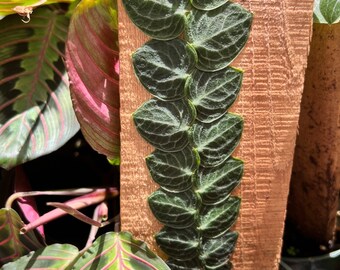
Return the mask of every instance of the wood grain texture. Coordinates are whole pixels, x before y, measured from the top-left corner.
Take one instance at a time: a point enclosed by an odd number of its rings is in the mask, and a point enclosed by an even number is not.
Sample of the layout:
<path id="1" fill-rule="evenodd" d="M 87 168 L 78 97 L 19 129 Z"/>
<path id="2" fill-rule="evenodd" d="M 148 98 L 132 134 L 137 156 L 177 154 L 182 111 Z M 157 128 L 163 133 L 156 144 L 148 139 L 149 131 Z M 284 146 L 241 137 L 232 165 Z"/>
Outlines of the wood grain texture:
<path id="1" fill-rule="evenodd" d="M 232 260 L 236 270 L 277 269 L 280 256 L 286 208 L 300 106 L 311 33 L 313 0 L 273 0 L 269 1 L 255 0 L 244 0 L 239 2 L 255 14 L 251 35 L 245 49 L 231 65 L 244 70 L 244 78 L 240 96 L 230 111 L 241 114 L 245 120 L 243 136 L 239 147 L 233 155 L 245 160 L 245 173 L 239 188 L 235 193 L 242 197 L 241 212 L 235 228 L 240 234 L 236 250 Z M 153 235 L 163 227 L 154 218 L 148 207 L 146 199 L 157 187 L 150 177 L 146 167 L 144 158 L 153 150 L 138 134 L 133 124 L 131 115 L 142 103 L 150 97 L 137 80 L 132 70 L 130 54 L 143 44 L 148 38 L 132 25 L 124 11 L 121 0 L 119 0 L 120 75 L 121 115 L 121 216 L 122 230 L 130 231 L 138 238 L 147 242 L 152 249 L 161 255 L 154 242 Z"/>
<path id="2" fill-rule="evenodd" d="M 337 149 L 340 137 L 338 137 L 338 119 L 340 111 L 340 46 L 340 24 L 331 25 L 321 24 L 313 24 L 313 34 L 305 79 L 299 123 L 299 133 L 297 138 L 288 206 L 287 217 L 294 227 L 300 228 L 300 234 L 314 241 L 316 245 L 323 245 L 327 246 L 335 240 L 336 213 L 338 208 L 339 187 L 337 181 L 337 165 L 338 154 Z"/>

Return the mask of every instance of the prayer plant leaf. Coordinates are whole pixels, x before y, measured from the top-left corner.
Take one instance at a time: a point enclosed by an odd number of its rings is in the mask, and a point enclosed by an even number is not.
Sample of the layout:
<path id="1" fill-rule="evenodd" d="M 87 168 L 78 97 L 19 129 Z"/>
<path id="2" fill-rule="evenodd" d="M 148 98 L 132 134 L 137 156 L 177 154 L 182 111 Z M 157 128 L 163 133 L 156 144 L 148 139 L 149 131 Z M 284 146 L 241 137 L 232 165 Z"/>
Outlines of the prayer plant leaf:
<path id="1" fill-rule="evenodd" d="M 229 267 L 229 256 L 233 253 L 238 237 L 238 232 L 228 232 L 222 236 L 218 238 L 206 239 L 203 240 L 202 249 L 201 253 L 200 258 L 205 264 L 207 269 L 226 269 L 224 267 Z"/>
<path id="2" fill-rule="evenodd" d="M 17 213 L 12 209 L 1 208 L 0 211 L 0 266 L 4 264 L 14 260 L 22 256 L 27 254 L 31 251 L 37 250 L 43 246 L 36 236 L 33 231 L 28 232 L 25 234 L 20 233 L 20 229 L 25 225 Z M 20 269 L 18 268 L 11 268 L 14 269 Z"/>
<path id="3" fill-rule="evenodd" d="M 56 3 L 62 3 L 71 2 L 75 0 L 0 0 L 0 20 L 4 17 L 8 15 L 18 13 L 22 13 L 19 11 L 24 11 L 24 8 L 29 11 L 30 10 L 38 7 L 42 5 L 46 5 Z M 34 14 L 35 15 L 30 15 L 32 16 L 36 15 Z"/>
<path id="4" fill-rule="evenodd" d="M 160 232 L 156 234 L 155 238 L 158 245 L 168 256 L 173 257 L 179 260 L 187 260 L 192 259 L 198 256 L 200 243 L 199 235 L 197 231 L 193 228 L 181 229 L 175 229 L 165 226 Z"/>
<path id="5" fill-rule="evenodd" d="M 227 113 L 221 118 L 212 123 L 203 123 L 197 122 L 193 125 L 192 130 L 192 139 L 193 143 L 199 154 L 201 161 L 201 165 L 205 167 L 211 167 L 216 166 L 227 160 L 239 143 L 242 134 L 243 126 L 243 119 L 239 116 L 231 113 Z"/>
<path id="6" fill-rule="evenodd" d="M 204 71 L 214 71 L 222 69 L 228 66 L 237 56 L 242 50 L 245 45 L 249 35 L 252 21 L 252 14 L 240 5 L 232 2 L 227 2 L 227 3 L 211 11 L 193 10 L 188 19 L 188 25 L 186 29 L 186 38 L 196 50 L 198 55 L 198 61 L 197 68 Z"/>
<path id="7" fill-rule="evenodd" d="M 226 200 L 231 192 L 238 186 L 241 180 L 243 173 L 243 161 L 238 159 L 230 158 L 224 162 L 220 165 L 215 167 L 209 168 L 200 167 L 195 175 L 194 180 L 194 185 L 197 187 L 196 192 L 200 195 L 203 204 L 207 205 L 211 205 L 218 204 Z"/>
<path id="8" fill-rule="evenodd" d="M 198 154 L 195 150 L 190 147 L 186 147 L 181 151 L 170 153 L 165 152 L 158 150 L 156 150 L 146 158 L 146 163 L 150 173 L 154 181 L 159 184 L 162 188 L 170 192 L 177 192 L 184 191 L 188 189 L 192 186 L 193 181 L 192 180 L 193 176 L 199 165 L 199 158 Z"/>
<path id="9" fill-rule="evenodd" d="M 75 246 L 68 244 L 53 244 L 46 247 L 33 251 L 26 255 L 13 262 L 8 263 L 3 266 L 1 270 L 25 269 L 27 270 L 32 269 L 55 269 L 62 270 L 67 269 L 74 259 L 78 256 L 79 252 Z"/>
<path id="10" fill-rule="evenodd" d="M 239 212 L 241 201 L 240 197 L 230 196 L 225 202 L 218 205 L 209 206 L 203 205 L 199 216 L 199 231 L 201 231 L 203 237 L 208 238 L 215 238 L 220 236 L 227 232 L 237 219 Z"/>
<path id="11" fill-rule="evenodd" d="M 169 0 L 122 0 L 126 11 L 131 20 L 138 28 L 151 37 L 160 40 L 169 40 L 178 37 L 183 31 L 186 21 L 186 8 L 188 5 L 189 0 L 175 0 L 177 1 Z"/>
<path id="12" fill-rule="evenodd" d="M 158 189 L 153 193 L 149 196 L 148 200 L 150 208 L 156 218 L 162 223 L 167 226 L 172 228 L 176 228 L 180 229 L 187 228 L 193 225 L 196 219 L 197 212 L 197 208 L 199 204 L 198 198 L 196 196 L 192 191 L 187 191 L 179 193 L 171 193 Z"/>
<path id="13" fill-rule="evenodd" d="M 81 127 L 81 130 L 86 140 L 94 150 L 106 156 L 115 163 L 119 163 L 120 147 L 119 86 L 119 65 L 117 7 L 117 2 L 109 0 L 89 1 L 81 1 L 75 10 L 72 16 L 66 50 L 66 59 L 67 67 L 70 78 L 71 94 L 74 108 Z"/>
<path id="14" fill-rule="evenodd" d="M 170 102 L 162 101 L 154 98 L 147 101 L 133 113 L 133 120 L 138 131 L 143 138 L 157 149 L 167 152 L 174 152 L 182 150 L 189 142 L 189 128 L 195 117 L 195 109 L 190 103 L 184 100 L 179 100 Z"/>
<path id="15" fill-rule="evenodd" d="M 64 45 L 68 31 L 69 21 L 64 11 L 54 8 L 43 7 L 36 10 L 29 24 L 24 24 L 13 14 L 0 21 L 0 148 L 0 166 L 4 168 L 9 169 L 17 165 L 50 153 L 64 145 L 80 129 L 74 113 L 70 96 L 67 74 L 63 61 L 64 55 Z"/>
<path id="16" fill-rule="evenodd" d="M 314 3 L 314 23 L 328 24 L 332 24 L 339 23 L 340 21 L 340 1 L 338 0 L 315 0 Z"/>
<path id="17" fill-rule="evenodd" d="M 167 260 L 167 264 L 171 269 L 172 270 L 200 270 L 204 269 L 202 265 L 198 259 L 187 260 L 183 261 L 177 260 L 173 258 L 169 258 L 168 262 Z"/>
<path id="18" fill-rule="evenodd" d="M 233 103 L 236 99 L 239 93 L 241 87 L 243 74 L 241 71 L 228 67 L 228 68 L 215 72 L 203 72 L 199 70 L 195 70 L 190 78 L 188 79 L 187 86 L 188 97 L 197 110 L 197 119 L 202 122 L 211 122 L 222 116 Z"/>
<path id="19" fill-rule="evenodd" d="M 122 269 L 157 270 L 171 270 L 162 259 L 152 252 L 144 242 L 134 239 L 130 233 L 126 232 L 114 233 L 116 232 L 109 232 L 98 237 L 91 247 L 85 251 L 83 255 L 77 260 L 72 269 L 79 270 L 77 269 L 88 270 L 93 269 L 97 270 L 104 269 Z"/>
<path id="20" fill-rule="evenodd" d="M 229 0 L 209 0 L 211 1 L 203 0 L 190 0 L 192 5 L 196 8 L 202 10 L 210 10 L 215 9 L 224 4 Z"/>
<path id="21" fill-rule="evenodd" d="M 133 55 L 132 58 L 135 72 L 142 85 L 153 95 L 161 99 L 168 100 L 173 100 L 178 99 L 184 96 L 184 87 L 189 74 L 194 68 L 196 64 L 197 56 L 195 50 L 181 39 L 172 39 L 174 40 L 167 41 L 151 40 L 138 49 Z"/>

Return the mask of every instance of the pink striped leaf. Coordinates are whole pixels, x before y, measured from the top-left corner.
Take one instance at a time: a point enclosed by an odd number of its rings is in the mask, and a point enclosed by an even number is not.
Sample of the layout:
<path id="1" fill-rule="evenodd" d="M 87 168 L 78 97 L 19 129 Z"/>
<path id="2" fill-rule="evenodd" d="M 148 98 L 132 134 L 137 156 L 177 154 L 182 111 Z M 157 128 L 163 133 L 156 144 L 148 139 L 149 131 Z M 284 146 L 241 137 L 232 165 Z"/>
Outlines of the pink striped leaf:
<path id="1" fill-rule="evenodd" d="M 2 270 L 25 269 L 41 269 L 54 269 L 63 270 L 68 268 L 68 267 L 76 257 L 79 253 L 78 249 L 74 246 L 69 244 L 54 244 L 40 249 L 35 252 L 32 252 L 27 255 L 22 257 L 16 261 L 5 264 L 1 269 Z"/>
<path id="2" fill-rule="evenodd" d="M 80 124 L 83 135 L 92 148 L 99 153 L 104 155 L 115 164 L 119 163 L 120 140 L 119 139 L 120 126 L 119 109 L 119 62 L 117 8 L 117 2 L 113 0 L 102 0 L 96 1 L 84 0 L 80 2 L 72 16 L 66 48 L 66 60 L 67 68 L 70 80 L 71 94 L 72 99 L 77 118 Z"/>
<path id="3" fill-rule="evenodd" d="M 30 253 L 13 262 L 8 262 L 0 270 L 24 269 L 50 269 L 99 270 L 109 269 L 120 270 L 134 269 L 137 270 L 171 270 L 162 259 L 152 252 L 144 242 L 134 239 L 129 232 L 109 232 L 98 237 L 94 243 L 84 251 L 80 251 L 74 246 L 67 244 L 53 244 Z"/>
<path id="4" fill-rule="evenodd" d="M 31 251 L 33 251 L 43 247 L 43 244 L 38 240 L 33 231 L 31 231 L 26 234 L 21 234 L 20 230 L 24 224 L 18 214 L 12 209 L 1 208 L 0 211 L 0 266 L 8 262 L 10 262 L 22 256 L 27 254 Z M 18 268 L 11 268 L 14 269 L 20 269 Z"/>
<path id="5" fill-rule="evenodd" d="M 0 167 L 8 169 L 56 150 L 65 144 L 79 129 L 79 125 L 75 116 L 70 96 L 67 72 L 63 62 L 64 54 L 64 46 L 67 35 L 69 20 L 63 11 L 55 8 L 42 7 L 35 10 L 35 14 L 29 23 L 25 24 L 18 20 L 17 15 L 10 15 L 0 21 Z"/>
<path id="6" fill-rule="evenodd" d="M 134 239 L 132 235 L 128 232 L 123 232 L 117 233 L 113 232 L 109 232 L 98 237 L 91 247 L 87 249 L 77 261 L 73 267 L 73 269 L 79 269 L 86 270 L 99 269 L 97 270 L 105 269 L 126 270 L 124 269 L 157 270 L 170 270 L 170 269 L 163 260 L 151 251 L 144 242 Z"/>

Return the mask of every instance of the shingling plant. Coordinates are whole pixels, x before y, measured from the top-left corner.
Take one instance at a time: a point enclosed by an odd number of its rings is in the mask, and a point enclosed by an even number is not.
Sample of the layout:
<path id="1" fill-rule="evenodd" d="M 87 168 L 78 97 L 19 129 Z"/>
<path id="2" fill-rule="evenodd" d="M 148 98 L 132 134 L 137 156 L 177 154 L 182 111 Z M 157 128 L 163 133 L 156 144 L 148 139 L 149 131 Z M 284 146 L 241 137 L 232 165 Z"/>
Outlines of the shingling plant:
<path id="1" fill-rule="evenodd" d="M 123 1 L 127 12 L 135 24 L 153 38 L 133 54 L 133 64 L 139 80 L 154 97 L 139 108 L 133 116 L 138 132 L 157 149 L 146 159 L 152 177 L 161 187 L 149 197 L 149 205 L 154 214 L 165 226 L 156 236 L 157 243 L 169 257 L 167 265 L 141 242 L 135 239 L 127 232 L 110 232 L 95 239 L 92 232 L 85 248 L 81 250 L 69 244 L 45 244 L 39 222 L 26 224 L 11 207 L 11 200 L 0 212 L 1 229 L 0 254 L 2 269 L 56 267 L 60 269 L 102 269 L 106 267 L 113 269 L 206 269 L 231 269 L 229 258 L 235 247 L 238 233 L 230 229 L 237 219 L 241 198 L 229 195 L 240 182 L 243 172 L 243 162 L 231 156 L 242 136 L 243 118 L 227 111 L 236 99 L 242 85 L 242 71 L 229 65 L 247 43 L 253 15 L 240 5 L 225 0 L 205 1 L 197 0 Z M 119 164 L 119 82 L 117 1 L 103 0 L 94 1 L 48 0 L 0 0 L 0 150 L 0 166 L 8 170 L 26 162 L 51 153 L 67 142 L 79 129 L 93 149 L 102 154 L 113 164 Z M 78 197 L 64 203 L 49 203 L 57 208 L 46 214 L 48 221 L 63 214 L 68 213 L 96 227 L 107 225 L 101 209 L 105 209 L 102 203 L 108 199 L 101 188 L 91 190 L 49 191 L 52 193 L 71 194 Z M 84 216 L 77 210 L 90 202 L 99 204 L 93 219 Z M 19 198 L 32 195 L 44 195 L 38 192 L 20 194 Z M 108 187 L 110 196 L 116 196 L 116 188 Z M 37 216 L 34 207 L 30 207 L 39 221 L 46 216 Z M 28 214 L 27 207 L 19 204 L 19 208 Z M 97 200 L 89 200 L 94 194 Z"/>
<path id="2" fill-rule="evenodd" d="M 118 86 L 119 79 L 117 5 L 116 1 L 106 0 L 93 1 L 89 0 L 78 1 L 64 0 L 0 0 L 0 166 L 5 169 L 15 171 L 14 187 L 16 191 L 24 191 L 24 176 L 20 174 L 19 165 L 55 151 L 76 134 L 80 128 L 85 138 L 94 150 L 106 156 L 110 163 L 119 164 L 119 105 Z M 7 269 L 170 269 L 163 261 L 149 250 L 145 243 L 135 239 L 129 232 L 111 231 L 101 235 L 95 240 L 98 228 L 107 225 L 109 213 L 106 204 L 109 199 L 118 195 L 118 189 L 114 187 L 96 187 L 89 189 L 38 191 L 30 191 L 15 193 L 8 200 L 4 208 L 0 209 L 0 269 Z M 91 225 L 92 225 L 86 245 L 83 249 L 67 243 L 47 243 L 42 225 L 67 213 Z M 42 215 L 37 210 L 31 196 L 70 195 L 75 199 L 64 202 L 50 202 L 49 205 L 56 208 Z M 92 218 L 86 216 L 78 210 L 90 205 L 97 205 Z M 13 202 L 21 212 L 21 216 L 14 210 Z M 62 228 L 77 231 L 77 228 Z"/>
<path id="3" fill-rule="evenodd" d="M 122 0 L 131 21 L 141 30 L 150 37 L 149 41 L 135 51 L 132 56 L 132 61 L 136 75 L 141 83 L 153 96 L 136 110 L 133 115 L 135 126 L 142 137 L 156 149 L 146 159 L 146 164 L 154 181 L 161 187 L 148 197 L 149 206 L 155 216 L 165 226 L 155 236 L 156 242 L 168 256 L 167 264 L 173 269 L 232 269 L 230 257 L 236 245 L 238 233 L 230 229 L 239 215 L 241 198 L 229 194 L 240 184 L 243 172 L 243 162 L 231 156 L 241 138 L 244 118 L 228 111 L 236 99 L 242 84 L 242 71 L 229 66 L 246 44 L 252 24 L 252 14 L 240 5 L 230 1 L 218 0 L 214 1 L 188 0 L 171 1 Z"/>

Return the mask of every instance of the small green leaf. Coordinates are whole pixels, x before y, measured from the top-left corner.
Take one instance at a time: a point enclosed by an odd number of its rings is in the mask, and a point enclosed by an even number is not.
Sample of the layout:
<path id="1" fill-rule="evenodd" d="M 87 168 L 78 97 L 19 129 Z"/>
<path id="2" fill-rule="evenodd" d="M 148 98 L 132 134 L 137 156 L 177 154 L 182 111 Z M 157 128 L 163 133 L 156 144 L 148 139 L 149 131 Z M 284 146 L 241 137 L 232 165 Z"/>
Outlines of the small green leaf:
<path id="1" fill-rule="evenodd" d="M 221 118 L 210 124 L 197 122 L 193 125 L 192 130 L 192 140 L 199 154 L 201 161 L 201 165 L 205 167 L 211 167 L 216 166 L 227 160 L 237 146 L 240 140 L 242 134 L 243 126 L 243 119 L 239 115 L 228 113 Z"/>
<path id="2" fill-rule="evenodd" d="M 77 257 L 79 252 L 77 248 L 69 244 L 54 244 L 49 246 L 42 248 L 34 252 L 30 252 L 28 255 L 24 256 L 13 262 L 8 263 L 1 268 L 1 270 L 26 269 L 55 269 L 62 270 L 67 268 L 73 260 Z"/>
<path id="3" fill-rule="evenodd" d="M 197 119 L 202 122 L 211 122 L 222 116 L 233 103 L 237 97 L 241 88 L 243 73 L 240 71 L 230 67 L 213 73 L 196 70 L 188 80 L 187 86 L 188 96 L 192 103 L 195 107 L 197 112 Z"/>
<path id="4" fill-rule="evenodd" d="M 148 142 L 156 148 L 168 152 L 174 152 L 182 150 L 186 146 L 188 145 L 189 139 L 189 128 L 195 118 L 195 110 L 193 106 L 185 100 L 181 100 L 169 102 L 162 101 L 154 98 L 149 100 L 134 112 L 133 119 L 136 127 L 141 136 Z"/>
<path id="5" fill-rule="evenodd" d="M 204 205 L 201 210 L 199 217 L 199 226 L 198 230 L 201 231 L 203 237 L 210 238 L 215 238 L 220 236 L 227 232 L 237 219 L 240 207 L 241 199 L 238 197 L 230 196 L 227 201 L 221 204 L 222 205 L 206 206 Z"/>
<path id="6" fill-rule="evenodd" d="M 187 147 L 182 150 L 177 152 L 169 153 L 158 150 L 156 150 L 146 158 L 146 163 L 153 179 L 157 183 L 164 189 L 170 192 L 175 192 L 184 191 L 188 189 L 192 186 L 192 178 L 199 165 L 199 158 L 198 154 L 195 150 L 190 147 Z"/>
<path id="7" fill-rule="evenodd" d="M 195 221 L 198 207 L 199 204 L 198 199 L 195 194 L 191 191 L 187 191 L 175 194 L 164 191 L 162 189 L 158 189 L 153 193 L 149 196 L 148 200 L 150 208 L 154 215 L 159 221 L 167 226 L 180 229 L 189 227 L 193 225 Z"/>
<path id="8" fill-rule="evenodd" d="M 212 168 L 208 168 L 200 167 L 195 176 L 196 176 L 194 182 L 197 188 L 196 192 L 201 196 L 202 203 L 208 205 L 218 204 L 226 200 L 235 187 L 239 185 L 243 174 L 243 162 L 238 159 L 230 158 L 224 162 L 220 165 Z"/>
<path id="9" fill-rule="evenodd" d="M 320 0 L 320 9 L 321 13 L 327 22 L 328 24 L 332 24 L 337 23 L 340 21 L 340 0 Z"/>
<path id="10" fill-rule="evenodd" d="M 155 238 L 158 245 L 168 256 L 176 258 L 178 260 L 185 260 L 192 259 L 198 256 L 200 241 L 198 233 L 194 228 L 182 229 L 175 229 L 168 227 L 164 227 L 160 232 L 156 234 Z"/>
<path id="11" fill-rule="evenodd" d="M 181 39 L 172 39 L 174 40 L 166 41 L 152 40 L 146 43 L 135 52 L 132 57 L 135 73 L 144 87 L 153 95 L 162 99 L 171 100 L 179 99 L 184 96 L 184 86 L 189 75 L 196 65 L 197 57 L 195 50 Z"/>
<path id="12" fill-rule="evenodd" d="M 198 54 L 198 62 L 197 66 L 200 70 L 207 71 L 214 71 L 222 69 L 228 66 L 237 56 L 241 51 L 245 45 L 249 35 L 252 22 L 252 14 L 240 5 L 232 2 L 228 2 L 216 9 L 210 11 L 194 10 L 192 12 L 188 18 L 188 25 L 186 29 L 186 37 L 196 50 Z"/>
<path id="13" fill-rule="evenodd" d="M 179 261 L 173 258 L 169 258 L 168 262 L 167 260 L 167 264 L 171 269 L 172 270 L 200 270 L 204 269 L 202 265 L 198 259 L 195 259 L 183 261 Z"/>
<path id="14" fill-rule="evenodd" d="M 204 263 L 208 269 L 220 269 L 217 267 L 227 266 L 229 262 L 228 258 L 234 250 L 238 237 L 238 232 L 228 232 L 222 236 L 217 238 L 205 239 L 203 240 L 202 249 L 201 253 L 200 258 Z M 221 268 L 222 270 L 226 268 Z"/>
<path id="15" fill-rule="evenodd" d="M 144 242 L 134 239 L 132 235 L 128 232 L 122 232 L 118 233 L 112 232 L 108 232 L 108 233 L 101 235 L 85 253 L 77 260 L 72 269 L 79 270 L 85 270 L 118 269 L 127 269 L 150 270 L 170 270 L 170 269 L 161 258 L 152 252 Z"/>
<path id="16" fill-rule="evenodd" d="M 191 0 L 192 5 L 196 8 L 202 10 L 212 10 L 217 8 L 226 3 L 229 0 L 212 0 L 208 1 L 204 0 Z"/>
<path id="17" fill-rule="evenodd" d="M 126 11 L 132 22 L 146 34 L 156 39 L 165 40 L 169 40 L 178 37 L 183 31 L 186 20 L 185 13 L 189 0 L 175 0 L 177 1 L 169 0 L 122 0 Z"/>
<path id="18" fill-rule="evenodd" d="M 314 23 L 327 24 L 332 24 L 339 23 L 340 19 L 340 1 L 338 0 L 315 0 L 314 3 L 314 8 L 313 21 Z"/>

